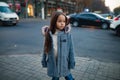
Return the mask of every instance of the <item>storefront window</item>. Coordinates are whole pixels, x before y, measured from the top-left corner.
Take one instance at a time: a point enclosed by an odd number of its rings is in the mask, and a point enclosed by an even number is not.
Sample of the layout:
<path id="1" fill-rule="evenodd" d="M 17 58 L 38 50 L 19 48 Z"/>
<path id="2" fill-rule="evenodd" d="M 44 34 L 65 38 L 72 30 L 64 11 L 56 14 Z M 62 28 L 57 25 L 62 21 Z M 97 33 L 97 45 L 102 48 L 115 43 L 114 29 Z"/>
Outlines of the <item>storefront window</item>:
<path id="1" fill-rule="evenodd" d="M 33 18 L 34 15 L 33 11 L 33 7 L 30 3 L 28 6 L 28 16 L 32 16 Z"/>

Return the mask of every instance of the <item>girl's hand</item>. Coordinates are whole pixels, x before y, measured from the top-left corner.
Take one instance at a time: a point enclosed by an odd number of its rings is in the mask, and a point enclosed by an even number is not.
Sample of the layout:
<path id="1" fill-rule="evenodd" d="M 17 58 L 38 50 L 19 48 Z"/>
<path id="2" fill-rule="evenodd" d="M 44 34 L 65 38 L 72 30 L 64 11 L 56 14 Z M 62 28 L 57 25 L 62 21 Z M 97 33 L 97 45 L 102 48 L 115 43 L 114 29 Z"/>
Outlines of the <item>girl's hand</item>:
<path id="1" fill-rule="evenodd" d="M 45 35 L 49 30 L 49 26 L 46 25 L 42 27 L 42 34 Z"/>

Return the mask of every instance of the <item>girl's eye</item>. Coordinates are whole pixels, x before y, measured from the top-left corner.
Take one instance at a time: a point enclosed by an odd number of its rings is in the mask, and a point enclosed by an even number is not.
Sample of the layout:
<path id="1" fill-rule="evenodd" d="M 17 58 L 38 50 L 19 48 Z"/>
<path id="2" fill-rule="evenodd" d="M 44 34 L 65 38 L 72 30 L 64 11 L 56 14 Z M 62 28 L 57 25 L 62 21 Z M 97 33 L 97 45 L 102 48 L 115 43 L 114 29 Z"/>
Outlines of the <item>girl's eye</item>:
<path id="1" fill-rule="evenodd" d="M 61 22 L 60 20 L 59 22 Z"/>
<path id="2" fill-rule="evenodd" d="M 57 21 L 60 22 L 67 22 L 65 21 Z"/>

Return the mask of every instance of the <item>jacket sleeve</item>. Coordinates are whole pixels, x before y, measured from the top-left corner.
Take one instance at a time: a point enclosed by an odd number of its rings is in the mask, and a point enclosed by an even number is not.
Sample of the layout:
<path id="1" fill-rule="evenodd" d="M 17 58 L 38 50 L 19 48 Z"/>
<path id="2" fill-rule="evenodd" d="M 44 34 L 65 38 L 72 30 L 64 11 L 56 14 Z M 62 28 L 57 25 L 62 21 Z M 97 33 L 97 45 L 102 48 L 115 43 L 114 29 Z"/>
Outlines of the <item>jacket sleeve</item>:
<path id="1" fill-rule="evenodd" d="M 71 34 L 70 36 L 70 40 L 69 38 L 70 42 L 70 44 L 69 48 L 70 46 L 69 51 L 69 67 L 68 65 L 69 69 L 74 69 L 75 65 L 74 50 L 72 38 Z"/>
<path id="2" fill-rule="evenodd" d="M 47 54 L 43 53 L 42 58 L 42 62 L 41 60 L 42 66 L 42 67 L 46 68 L 47 66 L 47 61 L 46 57 L 47 59 Z"/>
<path id="3" fill-rule="evenodd" d="M 42 60 L 41 61 L 42 67 L 45 67 L 43 68 L 47 67 L 47 54 L 43 52 L 42 56 Z M 49 30 L 49 26 L 46 25 L 42 27 L 42 33 L 45 37 L 45 33 Z"/>

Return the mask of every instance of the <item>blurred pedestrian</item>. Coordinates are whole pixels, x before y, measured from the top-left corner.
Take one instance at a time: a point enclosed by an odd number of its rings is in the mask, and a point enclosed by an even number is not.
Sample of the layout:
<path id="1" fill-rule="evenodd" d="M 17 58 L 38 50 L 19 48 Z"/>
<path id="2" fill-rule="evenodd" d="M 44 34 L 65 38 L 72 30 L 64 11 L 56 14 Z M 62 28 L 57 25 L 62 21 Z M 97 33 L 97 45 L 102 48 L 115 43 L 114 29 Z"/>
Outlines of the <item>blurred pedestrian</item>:
<path id="1" fill-rule="evenodd" d="M 16 9 L 16 12 L 19 17 L 20 15 L 21 10 L 20 9 Z"/>
<path id="2" fill-rule="evenodd" d="M 68 27 L 68 20 L 66 16 L 66 15 L 61 12 L 54 12 L 51 18 L 50 27 L 46 27 L 46 26 L 42 28 L 42 32 L 44 35 L 45 36 L 44 51 L 42 58 L 42 66 L 47 68 L 47 72 L 48 76 L 52 77 L 52 80 L 59 80 L 60 77 L 65 77 L 65 80 L 74 80 L 74 79 L 70 71 L 72 68 L 73 70 L 75 66 L 74 51 L 73 47 L 72 38 L 70 32 L 70 27 Z"/>

